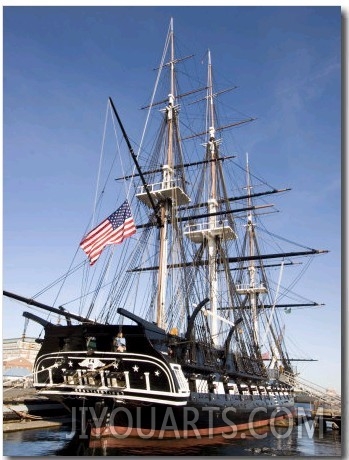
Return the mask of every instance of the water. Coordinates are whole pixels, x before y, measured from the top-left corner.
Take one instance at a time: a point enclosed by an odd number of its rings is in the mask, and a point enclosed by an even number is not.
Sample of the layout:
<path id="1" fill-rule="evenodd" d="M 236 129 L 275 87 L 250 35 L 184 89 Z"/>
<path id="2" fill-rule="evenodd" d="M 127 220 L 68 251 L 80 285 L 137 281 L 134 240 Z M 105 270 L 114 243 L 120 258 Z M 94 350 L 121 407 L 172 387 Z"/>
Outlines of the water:
<path id="1" fill-rule="evenodd" d="M 226 440 L 216 438 L 199 440 L 163 440 L 159 441 L 143 440 L 141 445 L 134 444 L 132 448 L 125 446 L 124 441 L 118 439 L 119 446 L 113 445 L 108 441 L 107 445 L 100 442 L 97 446 L 88 449 L 79 441 L 69 439 L 70 429 L 66 427 L 32 430 L 3 434 L 3 456 L 12 456 L 83 455 L 88 456 L 107 455 L 122 456 L 133 455 L 137 456 L 144 455 L 154 456 L 159 455 L 181 455 L 190 456 L 194 455 L 221 456 L 308 456 L 316 457 L 321 456 L 328 457 L 341 456 L 341 435 L 339 431 L 330 429 L 323 432 L 319 430 L 313 431 L 312 420 L 304 424 L 290 428 L 276 428 L 265 430 L 256 430 L 256 434 L 261 438 L 250 437 L 243 439 L 237 438 Z"/>
<path id="2" fill-rule="evenodd" d="M 64 447 L 67 443 L 66 433 L 68 434 L 68 429 L 58 428 L 50 428 L 44 429 L 26 430 L 3 434 L 3 456 L 35 456 L 58 455 L 58 451 Z"/>

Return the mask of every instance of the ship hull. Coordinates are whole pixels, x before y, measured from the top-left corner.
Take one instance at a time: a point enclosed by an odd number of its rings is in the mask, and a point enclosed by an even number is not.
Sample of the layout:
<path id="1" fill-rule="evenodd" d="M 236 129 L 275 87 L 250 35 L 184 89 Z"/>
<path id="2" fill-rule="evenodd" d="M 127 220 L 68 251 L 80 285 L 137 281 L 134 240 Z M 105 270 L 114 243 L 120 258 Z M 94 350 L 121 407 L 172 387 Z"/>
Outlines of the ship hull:
<path id="1" fill-rule="evenodd" d="M 292 417 L 293 413 L 292 408 L 274 408 L 267 411 L 264 405 L 259 407 L 248 403 L 242 410 L 240 406 L 223 404 L 209 406 L 190 403 L 187 407 L 175 408 L 169 407 L 165 408 L 153 406 L 149 408 L 143 408 L 138 411 L 129 407 L 120 407 L 114 411 L 119 413 L 114 417 L 112 412 L 107 424 L 101 427 L 91 426 L 90 435 L 91 439 L 97 438 L 108 438 L 113 437 L 119 439 L 130 438 L 153 439 L 157 440 L 168 439 L 183 439 L 194 438 L 198 439 L 220 435 L 227 438 L 236 436 L 237 432 L 266 427 Z M 119 414 L 124 415 L 123 420 L 117 419 Z"/>
<path id="2" fill-rule="evenodd" d="M 294 414 L 294 406 L 292 398 L 282 405 L 274 405 L 269 397 L 264 398 L 224 395 L 217 395 L 192 393 L 186 405 L 182 406 L 175 406 L 137 401 L 127 402 L 101 396 L 89 397 L 61 395 L 51 393 L 50 397 L 64 404 L 71 413 L 73 426 L 82 436 L 87 436 L 92 440 L 111 438 L 119 439 L 134 438 L 159 440 L 174 439 L 205 438 L 220 435 L 227 439 L 237 436 L 240 431 L 249 431 L 250 435 L 255 435 L 255 430 L 284 422 L 290 424 Z M 279 397 L 278 399 L 281 404 L 283 398 Z M 43 393 L 49 395 L 47 391 Z"/>
<path id="3" fill-rule="evenodd" d="M 187 356 L 181 349 L 179 344 L 176 353 L 168 353 L 166 348 L 156 349 L 152 343 L 167 343 L 168 338 L 162 331 L 152 330 L 139 326 L 122 326 L 128 346 L 116 351 L 109 351 L 116 326 L 58 326 L 47 328 L 44 342 L 34 367 L 34 384 L 39 393 L 62 403 L 71 413 L 74 426 L 82 435 L 94 439 L 109 438 L 124 439 L 129 437 L 143 439 L 179 439 L 208 437 L 217 435 L 234 436 L 237 432 L 265 427 L 282 419 L 293 418 L 294 402 L 286 388 L 277 383 L 271 384 L 257 376 L 244 377 L 240 374 L 228 373 L 216 365 L 199 366 L 188 362 L 185 358 L 180 361 L 179 356 Z M 95 348 L 80 349 L 81 342 L 86 343 L 86 337 L 96 340 Z M 57 343 L 69 345 L 70 350 L 56 351 Z"/>
<path id="4" fill-rule="evenodd" d="M 186 406 L 166 406 L 157 404 L 143 405 L 139 402 L 135 403 L 118 403 L 110 398 L 94 397 L 73 399 L 56 395 L 57 399 L 68 407 L 71 412 L 73 420 L 73 425 L 80 435 L 94 441 L 109 439 L 122 440 L 129 438 L 137 438 L 141 440 L 197 439 L 210 438 L 218 436 L 228 439 L 233 438 L 243 431 L 247 431 L 252 436 L 256 434 L 256 430 L 283 422 L 290 423 L 294 415 L 294 401 L 290 400 L 283 406 L 272 404 L 269 397 L 264 398 L 230 397 L 226 395 L 220 395 L 200 394 L 201 401 L 197 402 L 198 395 L 193 393 Z"/>

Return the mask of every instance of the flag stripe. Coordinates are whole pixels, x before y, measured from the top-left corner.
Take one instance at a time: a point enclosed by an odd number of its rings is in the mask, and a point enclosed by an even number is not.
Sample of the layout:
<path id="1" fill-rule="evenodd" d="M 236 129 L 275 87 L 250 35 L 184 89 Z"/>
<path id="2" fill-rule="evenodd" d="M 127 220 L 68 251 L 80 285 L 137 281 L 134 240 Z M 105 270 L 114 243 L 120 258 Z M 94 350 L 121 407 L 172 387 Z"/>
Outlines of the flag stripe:
<path id="1" fill-rule="evenodd" d="M 123 242 L 125 238 L 123 234 L 120 234 L 115 241 L 109 241 L 106 243 L 97 247 L 95 247 L 90 251 L 89 255 L 91 262 L 92 262 L 98 258 L 102 252 L 105 246 L 109 244 L 118 244 Z M 135 233 L 135 229 L 131 234 L 127 235 L 130 236 Z"/>
<path id="2" fill-rule="evenodd" d="M 124 229 L 124 233 L 127 235 L 129 231 L 134 233 L 133 229 L 135 229 L 134 223 L 132 218 L 128 218 L 123 225 L 116 230 L 113 230 L 111 225 L 108 226 L 99 237 L 89 241 L 89 244 L 82 246 L 84 250 L 89 250 L 94 247 L 106 244 L 117 242 L 118 237 L 120 232 Z"/>
<path id="3" fill-rule="evenodd" d="M 89 253 L 92 255 L 97 252 L 101 252 L 106 245 L 109 244 L 117 244 L 122 242 L 124 238 L 130 236 L 135 233 L 134 223 L 133 226 L 129 231 L 125 232 L 124 226 L 118 229 L 116 233 L 114 232 L 116 231 L 111 231 L 100 240 L 99 240 L 94 244 L 90 247 L 88 249 Z M 134 229 L 133 231 L 131 230 Z"/>
<path id="4" fill-rule="evenodd" d="M 127 199 L 116 211 L 87 234 L 80 244 L 80 246 L 85 252 L 89 258 L 90 262 L 90 266 L 94 264 L 101 254 L 106 245 L 111 244 L 118 244 L 124 241 L 124 239 L 132 235 L 136 232 L 136 228 Z"/>
<path id="5" fill-rule="evenodd" d="M 108 226 L 101 232 L 93 238 L 90 238 L 87 242 L 86 240 L 86 244 L 80 246 L 85 250 L 88 250 L 96 244 L 103 241 L 108 239 L 109 235 L 113 234 L 113 229 L 111 225 L 109 223 Z"/>
<path id="6" fill-rule="evenodd" d="M 115 234 L 115 232 L 111 230 L 99 240 L 95 241 L 96 242 L 84 251 L 88 254 L 92 266 L 93 261 L 97 260 L 97 259 L 102 252 L 105 246 L 109 244 L 117 244 L 122 242 L 124 238 L 122 237 L 124 236 L 123 227 L 120 227 Z M 135 233 L 136 230 L 133 223 L 133 231 L 130 230 L 126 236 L 130 236 Z"/>
<path id="7" fill-rule="evenodd" d="M 83 248 L 92 242 L 96 239 L 97 239 L 99 234 L 104 232 L 105 230 L 106 229 L 110 227 L 110 223 L 107 219 L 104 221 L 97 227 L 88 234 L 84 240 L 80 244 Z"/>
<path id="8" fill-rule="evenodd" d="M 127 235 L 121 230 L 123 229 L 121 229 L 118 235 L 117 234 L 113 240 L 109 240 L 106 242 L 97 246 L 98 247 L 93 247 L 90 252 L 90 256 L 91 262 L 97 259 L 102 252 L 105 246 L 109 244 L 118 244 L 123 242 L 125 238 L 126 237 L 130 236 L 135 233 L 136 229 Z"/>

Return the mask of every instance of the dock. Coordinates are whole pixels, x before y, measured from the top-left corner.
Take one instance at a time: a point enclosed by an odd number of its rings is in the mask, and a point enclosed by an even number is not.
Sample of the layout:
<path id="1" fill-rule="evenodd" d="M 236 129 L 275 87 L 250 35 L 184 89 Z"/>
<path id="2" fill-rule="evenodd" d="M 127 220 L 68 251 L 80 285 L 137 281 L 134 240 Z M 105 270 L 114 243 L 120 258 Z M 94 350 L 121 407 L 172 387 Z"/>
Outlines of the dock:
<path id="1" fill-rule="evenodd" d="M 312 404 L 313 408 L 310 415 L 306 418 L 314 419 L 315 427 L 326 430 L 329 425 L 334 429 L 341 430 L 341 396 L 318 385 L 287 372 L 283 372 L 280 376 L 281 381 L 292 386 L 296 392 L 295 401 L 299 403 L 304 402 Z M 296 423 L 302 423 L 304 415 L 296 417 Z"/>
<path id="2" fill-rule="evenodd" d="M 68 417 L 55 417 L 55 420 L 42 419 L 40 420 L 24 420 L 16 422 L 14 421 L 8 422 L 3 424 L 3 433 L 9 433 L 19 431 L 35 429 L 39 429 L 56 427 L 60 427 L 64 425 L 68 425 L 71 423 L 71 419 Z"/>
<path id="3" fill-rule="evenodd" d="M 3 433 L 32 429 L 57 427 L 71 423 L 71 418 L 65 408 L 60 403 L 51 400 L 43 396 L 37 395 L 35 388 L 21 388 L 11 387 L 3 389 Z"/>
<path id="4" fill-rule="evenodd" d="M 326 430 L 329 425 L 334 429 L 341 431 L 341 406 L 337 404 L 330 403 L 325 403 L 321 401 L 314 401 L 314 408 L 312 411 L 312 417 L 314 420 L 315 426 L 320 429 Z"/>

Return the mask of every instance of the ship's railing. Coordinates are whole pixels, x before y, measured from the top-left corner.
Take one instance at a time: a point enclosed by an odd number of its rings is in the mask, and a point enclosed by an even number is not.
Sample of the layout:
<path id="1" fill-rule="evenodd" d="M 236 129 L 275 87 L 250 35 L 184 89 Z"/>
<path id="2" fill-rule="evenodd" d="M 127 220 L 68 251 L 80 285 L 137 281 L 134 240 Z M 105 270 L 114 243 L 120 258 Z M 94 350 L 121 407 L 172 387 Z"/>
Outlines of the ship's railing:
<path id="1" fill-rule="evenodd" d="M 200 231 L 207 231 L 212 230 L 212 224 L 209 222 L 200 222 L 202 223 L 190 224 L 186 225 L 185 229 L 185 233 L 195 232 Z M 229 223 L 228 220 L 221 221 L 221 220 L 215 224 L 214 229 L 220 229 L 229 227 Z"/>
<path id="2" fill-rule="evenodd" d="M 162 199 L 166 198 L 175 200 L 178 205 L 184 205 L 190 202 L 190 198 L 181 187 L 180 180 L 178 179 L 172 179 L 170 180 L 156 183 L 152 184 L 147 184 L 147 188 L 150 195 L 158 199 Z M 146 187 L 142 185 L 138 187 L 136 195 L 138 199 L 148 206 L 150 206 L 150 202 Z"/>
<path id="3" fill-rule="evenodd" d="M 241 294 L 252 293 L 266 293 L 267 291 L 266 287 L 265 287 L 264 283 L 257 284 L 253 286 L 247 283 L 242 283 L 244 284 L 237 284 L 236 287 L 236 291 Z"/>
<path id="4" fill-rule="evenodd" d="M 173 189 L 179 186 L 179 180 L 177 179 L 173 179 L 168 181 L 155 183 L 153 184 L 147 184 L 148 191 L 151 193 L 156 192 Z M 146 189 L 145 186 L 141 185 L 142 186 L 139 186 L 137 190 L 137 194 L 141 194 L 146 193 Z"/>
<path id="5" fill-rule="evenodd" d="M 292 386 L 293 386 L 296 391 L 307 394 L 309 396 L 314 397 L 319 401 L 331 404 L 341 404 L 341 395 L 333 394 L 329 392 L 324 388 L 314 383 L 308 381 L 292 374 L 286 371 L 285 371 L 280 375 L 279 380 Z"/>
<path id="6" fill-rule="evenodd" d="M 114 390 L 131 389 L 149 391 L 162 391 L 185 394 L 189 391 L 186 380 L 180 365 L 171 364 L 171 370 L 160 359 L 148 355 L 123 353 L 95 354 L 91 356 L 82 355 L 81 352 L 63 352 L 59 354 L 48 354 L 39 358 L 34 369 L 34 386 L 38 388 L 56 387 L 94 388 L 100 390 Z"/>
<path id="7" fill-rule="evenodd" d="M 184 232 L 185 237 L 186 236 L 194 242 L 199 243 L 203 241 L 203 239 L 210 235 L 213 237 L 217 236 L 225 239 L 226 240 L 233 240 L 237 238 L 237 236 L 233 229 L 230 226 L 228 220 L 219 220 L 214 223 L 210 222 L 203 222 L 192 224 L 186 225 Z"/>

